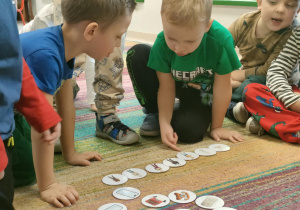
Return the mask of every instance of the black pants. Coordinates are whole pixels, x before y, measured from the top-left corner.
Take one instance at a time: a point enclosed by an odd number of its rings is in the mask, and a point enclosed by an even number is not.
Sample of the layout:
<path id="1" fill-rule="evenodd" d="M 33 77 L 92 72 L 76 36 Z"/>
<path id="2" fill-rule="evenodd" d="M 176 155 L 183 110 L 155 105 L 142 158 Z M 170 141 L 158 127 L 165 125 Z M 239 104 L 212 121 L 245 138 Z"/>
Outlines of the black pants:
<path id="1" fill-rule="evenodd" d="M 8 141 L 6 139 L 4 142 L 8 159 L 8 164 L 5 170 L 5 174 L 3 179 L 1 180 L 0 181 L 0 210 L 9 210 L 14 209 L 12 203 L 13 203 L 14 193 L 13 175 L 12 172 L 12 162 L 11 164 L 12 158 L 12 151 L 13 147 L 7 147 L 7 145 Z"/>
<path id="2" fill-rule="evenodd" d="M 211 106 L 204 105 L 201 101 L 200 91 L 186 85 L 185 83 L 176 81 L 176 96 L 180 101 L 180 105 L 179 109 L 173 112 L 173 116 L 171 122 L 173 129 L 177 134 L 180 142 L 193 143 L 201 141 L 206 133 L 211 122 L 212 114 Z M 132 81 L 136 96 L 140 103 L 147 111 L 147 113 L 158 113 L 157 96 L 159 85 L 158 79 L 156 75 L 156 71 L 148 67 L 147 67 L 151 46 L 142 44 L 138 44 L 129 49 L 128 51 L 126 60 L 129 74 Z"/>

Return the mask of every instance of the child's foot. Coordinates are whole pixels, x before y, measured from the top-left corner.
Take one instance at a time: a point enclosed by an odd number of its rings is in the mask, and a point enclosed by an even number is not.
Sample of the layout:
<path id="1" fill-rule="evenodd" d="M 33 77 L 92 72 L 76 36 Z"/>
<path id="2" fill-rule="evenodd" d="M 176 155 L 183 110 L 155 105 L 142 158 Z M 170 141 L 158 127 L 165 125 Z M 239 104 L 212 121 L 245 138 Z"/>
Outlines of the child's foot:
<path id="1" fill-rule="evenodd" d="M 95 104 L 90 104 L 90 109 L 95 112 L 97 112 L 97 108 L 96 108 Z"/>
<path id="2" fill-rule="evenodd" d="M 238 122 L 242 123 L 246 123 L 248 119 L 250 116 L 248 112 L 245 107 L 243 102 L 240 102 L 236 104 L 233 109 L 233 113 L 234 117 Z"/>
<path id="3" fill-rule="evenodd" d="M 127 126 L 122 123 L 121 122 L 117 115 L 112 114 L 98 117 L 98 115 L 96 112 L 96 136 L 104 138 L 107 138 L 118 144 L 123 145 L 127 145 L 132 144 L 138 142 L 140 138 L 138 134 Z"/>
<path id="4" fill-rule="evenodd" d="M 256 119 L 255 121 L 255 119 L 252 115 L 247 121 L 246 125 L 246 129 L 252 133 L 255 134 L 259 135 L 259 136 L 263 135 L 265 130 L 262 127 Z"/>
<path id="5" fill-rule="evenodd" d="M 159 136 L 160 134 L 160 129 L 158 117 L 158 113 L 152 114 L 154 113 L 149 113 L 151 114 L 147 114 L 146 117 L 143 122 L 142 126 L 140 128 L 140 135 L 147 136 Z"/>

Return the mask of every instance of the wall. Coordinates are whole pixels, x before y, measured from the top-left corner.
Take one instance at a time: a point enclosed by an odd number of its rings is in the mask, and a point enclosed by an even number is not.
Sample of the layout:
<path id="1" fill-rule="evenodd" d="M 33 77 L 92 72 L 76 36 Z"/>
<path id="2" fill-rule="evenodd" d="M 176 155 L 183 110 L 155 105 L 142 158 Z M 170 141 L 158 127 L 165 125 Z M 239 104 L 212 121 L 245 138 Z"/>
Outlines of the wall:
<path id="1" fill-rule="evenodd" d="M 33 14 L 36 15 L 38 10 L 39 12 L 45 5 L 54 2 L 51 0 L 33 0 L 32 3 Z"/>
<path id="2" fill-rule="evenodd" d="M 155 39 L 157 34 L 162 30 L 162 26 L 160 13 L 160 9 L 162 0 L 145 0 L 145 3 L 138 3 L 137 9 L 134 11 L 132 21 L 128 29 L 127 39 L 130 40 L 139 40 L 139 41 L 152 43 Z M 227 6 L 214 5 L 212 12 L 212 18 L 216 20 L 226 27 L 227 27 L 235 20 L 243 14 L 249 12 L 253 11 L 257 9 L 256 7 Z"/>

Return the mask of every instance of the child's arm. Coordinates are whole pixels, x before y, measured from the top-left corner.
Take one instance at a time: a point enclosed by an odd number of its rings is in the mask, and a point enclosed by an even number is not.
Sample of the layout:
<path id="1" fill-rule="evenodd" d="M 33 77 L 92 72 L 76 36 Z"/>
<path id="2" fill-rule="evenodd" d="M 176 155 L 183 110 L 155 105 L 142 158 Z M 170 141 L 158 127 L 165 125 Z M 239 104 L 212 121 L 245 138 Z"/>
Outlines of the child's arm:
<path id="1" fill-rule="evenodd" d="M 172 116 L 175 97 L 175 82 L 173 78 L 171 73 L 166 73 L 158 72 L 157 70 L 157 75 L 159 82 L 158 100 L 159 118 L 160 127 L 162 142 L 174 150 L 179 151 L 181 150 L 176 146 L 176 144 L 178 139 L 177 135 L 173 130 L 171 123 Z"/>
<path id="2" fill-rule="evenodd" d="M 294 111 L 300 113 L 300 96 L 294 93 L 291 86 L 288 81 L 292 74 L 294 69 L 297 65 L 299 61 L 300 51 L 300 45 L 297 43 L 300 43 L 300 28 L 296 29 L 292 35 L 287 42 L 285 46 L 277 58 L 272 64 L 267 74 L 267 85 L 275 96 L 277 98 L 284 103 L 285 107 L 289 108 Z"/>
<path id="3" fill-rule="evenodd" d="M 45 201 L 51 203 L 58 207 L 70 206 L 70 205 L 75 203 L 79 198 L 78 192 L 74 188 L 74 187 L 56 182 L 54 172 L 53 166 L 54 152 L 54 145 L 48 143 L 44 141 L 40 141 L 41 136 L 33 127 L 31 130 L 32 145 L 32 149 L 34 165 L 36 174 L 37 181 L 39 192 L 40 190 L 41 198 Z M 45 98 L 49 99 L 53 96 L 49 95 Z"/>
<path id="4" fill-rule="evenodd" d="M 2 139 L 0 135 L 0 181 L 4 176 L 5 175 L 4 171 L 7 165 L 8 161 L 8 159 L 6 153 L 5 147 Z"/>
<path id="5" fill-rule="evenodd" d="M 215 139 L 216 141 L 220 141 L 222 139 L 230 140 L 232 142 L 237 142 L 242 141 L 242 137 L 238 132 L 234 131 L 230 131 L 222 128 L 222 126 L 225 115 L 227 109 L 231 99 L 232 91 L 230 81 L 231 74 L 220 75 L 216 73 L 215 72 L 214 81 L 213 92 L 212 115 L 212 121 L 211 125 L 210 132 L 211 137 Z"/>
<path id="6" fill-rule="evenodd" d="M 52 106 L 51 106 L 37 86 L 28 66 L 23 58 L 23 67 L 22 82 L 21 93 L 19 101 L 15 104 L 15 108 L 23 114 L 30 125 L 34 127 L 38 132 L 42 134 L 42 140 L 48 141 L 48 142 L 52 143 L 59 138 L 60 134 L 60 123 L 61 119 Z"/>
<path id="7" fill-rule="evenodd" d="M 57 93 L 56 98 L 57 109 L 59 114 L 63 119 L 62 123 L 62 127 L 61 142 L 63 155 L 65 159 L 69 164 L 76 165 L 83 165 L 87 166 L 91 164 L 89 160 L 94 159 L 100 161 L 102 158 L 100 154 L 96 152 L 91 152 L 79 153 L 75 151 L 74 137 L 75 119 L 75 108 L 73 98 L 73 84 L 72 79 L 67 79 L 65 83 L 61 88 L 59 92 Z"/>

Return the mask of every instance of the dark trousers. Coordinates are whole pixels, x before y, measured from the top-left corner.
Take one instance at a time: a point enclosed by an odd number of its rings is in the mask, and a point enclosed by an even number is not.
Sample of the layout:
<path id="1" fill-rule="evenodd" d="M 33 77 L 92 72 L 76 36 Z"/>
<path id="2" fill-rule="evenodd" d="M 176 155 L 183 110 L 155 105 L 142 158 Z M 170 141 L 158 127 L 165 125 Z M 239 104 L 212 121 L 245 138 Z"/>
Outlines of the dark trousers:
<path id="1" fill-rule="evenodd" d="M 13 147 L 7 147 L 7 145 L 8 141 L 6 139 L 4 142 L 8 159 L 8 164 L 5 170 L 5 174 L 3 179 L 1 180 L 0 181 L 0 210 L 9 210 L 14 209 L 12 203 L 13 203 L 14 193 L 13 175 L 12 172 L 12 153 Z"/>
<path id="2" fill-rule="evenodd" d="M 201 102 L 202 100 L 200 91 L 188 86 L 186 83 L 176 81 L 176 96 L 180 101 L 179 109 L 173 112 L 171 123 L 173 130 L 177 133 L 180 142 L 193 143 L 201 141 L 206 133 L 211 122 L 212 114 L 211 106 L 205 105 Z M 147 66 L 150 54 L 151 46 L 143 44 L 138 44 L 129 49 L 128 51 L 126 60 L 129 74 L 132 81 L 136 96 L 140 103 L 147 111 L 147 113 L 158 113 L 157 97 L 159 85 L 159 82 L 155 71 Z"/>

